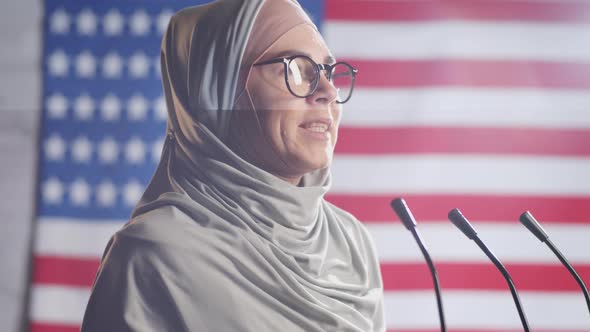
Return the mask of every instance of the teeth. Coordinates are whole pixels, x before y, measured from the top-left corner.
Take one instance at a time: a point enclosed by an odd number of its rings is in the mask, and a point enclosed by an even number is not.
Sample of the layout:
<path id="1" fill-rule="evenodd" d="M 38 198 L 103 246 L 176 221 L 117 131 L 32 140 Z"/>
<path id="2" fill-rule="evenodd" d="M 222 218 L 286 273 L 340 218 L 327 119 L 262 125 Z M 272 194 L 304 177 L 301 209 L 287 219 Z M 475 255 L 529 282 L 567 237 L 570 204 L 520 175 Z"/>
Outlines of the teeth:
<path id="1" fill-rule="evenodd" d="M 316 132 L 326 132 L 328 128 L 328 125 L 321 123 L 312 123 L 304 127 L 307 129 Z"/>

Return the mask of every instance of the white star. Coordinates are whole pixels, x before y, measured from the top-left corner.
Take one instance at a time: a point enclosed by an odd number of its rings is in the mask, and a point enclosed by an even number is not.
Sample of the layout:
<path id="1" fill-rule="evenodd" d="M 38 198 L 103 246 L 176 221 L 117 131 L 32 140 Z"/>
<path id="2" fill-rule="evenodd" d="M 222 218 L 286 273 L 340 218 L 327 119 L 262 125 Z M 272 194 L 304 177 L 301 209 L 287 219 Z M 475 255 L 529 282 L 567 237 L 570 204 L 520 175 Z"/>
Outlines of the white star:
<path id="1" fill-rule="evenodd" d="M 77 21 L 77 25 L 78 33 L 82 35 L 93 35 L 96 33 L 97 21 L 96 15 L 89 9 L 84 9 L 78 14 Z"/>
<path id="2" fill-rule="evenodd" d="M 53 134 L 45 141 L 44 147 L 45 149 L 46 158 L 51 161 L 59 161 L 63 160 L 65 155 L 66 145 L 63 139 L 59 135 Z"/>
<path id="3" fill-rule="evenodd" d="M 90 51 L 84 51 L 76 57 L 76 70 L 79 77 L 89 78 L 95 75 L 96 69 L 96 62 L 95 58 Z"/>
<path id="4" fill-rule="evenodd" d="M 93 99 L 87 94 L 83 94 L 76 98 L 74 106 L 74 111 L 78 119 L 85 121 L 91 120 L 95 109 L 95 104 Z"/>
<path id="5" fill-rule="evenodd" d="M 145 10 L 139 10 L 134 12 L 130 19 L 130 25 L 131 33 L 134 35 L 142 36 L 148 33 L 150 28 L 150 24 L 151 24 L 149 15 L 147 14 Z"/>
<path id="6" fill-rule="evenodd" d="M 104 16 L 103 21 L 104 31 L 107 36 L 111 36 L 120 35 L 123 30 L 124 21 L 123 17 L 117 9 L 112 9 Z"/>
<path id="7" fill-rule="evenodd" d="M 162 121 L 166 121 L 167 119 L 167 108 L 164 96 L 160 96 L 155 100 L 154 105 L 156 119 Z"/>
<path id="8" fill-rule="evenodd" d="M 70 185 L 69 192 L 70 196 L 70 200 L 73 204 L 77 206 L 88 205 L 90 198 L 90 187 L 86 181 L 82 179 L 77 179 Z"/>
<path id="9" fill-rule="evenodd" d="M 66 98 L 61 94 L 57 93 L 53 93 L 50 97 L 47 98 L 46 105 L 47 110 L 49 118 L 58 119 L 63 119 L 66 115 L 68 106 L 68 102 Z"/>
<path id="10" fill-rule="evenodd" d="M 152 146 L 152 157 L 154 162 L 159 162 L 164 144 L 164 140 L 162 139 L 155 141 Z"/>
<path id="11" fill-rule="evenodd" d="M 115 163 L 118 157 L 119 151 L 119 147 L 116 141 L 110 137 L 106 137 L 100 144 L 98 150 L 98 156 L 100 161 L 104 163 L 109 164 Z"/>
<path id="12" fill-rule="evenodd" d="M 115 52 L 110 52 L 104 57 L 102 65 L 102 69 L 104 77 L 109 78 L 120 78 L 123 64 L 122 58 Z"/>
<path id="13" fill-rule="evenodd" d="M 146 77 L 149 72 L 149 60 L 147 56 L 142 52 L 137 52 L 130 57 L 128 62 L 129 68 L 129 73 L 131 77 L 135 78 L 139 78 Z"/>
<path id="14" fill-rule="evenodd" d="M 125 156 L 127 161 L 132 164 L 137 164 L 143 162 L 145 157 L 145 146 L 142 140 L 136 137 L 132 137 L 128 142 L 125 147 Z"/>
<path id="15" fill-rule="evenodd" d="M 147 114 L 148 109 L 148 105 L 147 101 L 143 96 L 139 94 L 135 94 L 130 99 L 127 104 L 128 112 L 128 116 L 131 121 L 140 121 L 145 119 Z"/>
<path id="16" fill-rule="evenodd" d="M 48 58 L 48 69 L 51 75 L 59 77 L 63 77 L 67 75 L 69 65 L 69 61 L 68 57 L 63 50 L 55 50 Z"/>
<path id="17" fill-rule="evenodd" d="M 171 18 L 173 14 L 173 11 L 169 9 L 165 9 L 158 15 L 157 20 L 157 28 L 159 33 L 162 34 L 166 31 L 168 25 Z"/>
<path id="18" fill-rule="evenodd" d="M 116 188 L 111 181 L 104 181 L 98 185 L 97 190 L 96 197 L 98 205 L 105 207 L 114 206 L 117 194 Z"/>
<path id="19" fill-rule="evenodd" d="M 143 186 L 137 181 L 136 180 L 132 180 L 125 185 L 123 191 L 123 197 L 124 201 L 127 206 L 134 206 L 140 199 L 142 195 Z"/>
<path id="20" fill-rule="evenodd" d="M 92 153 L 92 145 L 88 138 L 84 136 L 76 138 L 72 144 L 72 156 L 74 160 L 79 163 L 87 163 L 90 161 Z"/>
<path id="21" fill-rule="evenodd" d="M 101 102 L 101 112 L 102 118 L 106 121 L 114 121 L 120 119 L 121 107 L 121 103 L 118 97 L 112 94 L 108 94 Z"/>
<path id="22" fill-rule="evenodd" d="M 43 183 L 42 193 L 43 201 L 49 204 L 59 204 L 62 202 L 64 190 L 63 185 L 59 179 L 52 177 Z"/>
<path id="23" fill-rule="evenodd" d="M 69 32 L 70 24 L 70 18 L 68 14 L 64 9 L 60 8 L 52 13 L 50 20 L 50 31 L 55 34 L 66 34 Z"/>

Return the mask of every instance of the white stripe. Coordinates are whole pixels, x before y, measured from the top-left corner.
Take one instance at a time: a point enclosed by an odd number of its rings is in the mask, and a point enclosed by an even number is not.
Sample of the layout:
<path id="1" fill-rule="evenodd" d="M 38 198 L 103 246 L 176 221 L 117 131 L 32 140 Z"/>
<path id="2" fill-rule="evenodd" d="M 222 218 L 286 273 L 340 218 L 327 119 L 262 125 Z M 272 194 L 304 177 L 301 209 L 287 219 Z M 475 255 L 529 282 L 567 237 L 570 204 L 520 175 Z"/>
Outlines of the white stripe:
<path id="1" fill-rule="evenodd" d="M 62 221 L 58 219 L 44 218 L 40 223 L 36 254 L 76 257 L 100 258 L 109 238 L 122 224 L 118 222 L 89 223 L 85 221 L 73 219 Z M 559 264 L 556 258 L 545 245 L 541 243 L 521 225 L 515 219 L 512 224 L 501 222 L 473 223 L 481 238 L 503 262 L 516 263 L 540 263 Z M 427 221 L 419 221 L 418 230 L 422 235 L 434 259 L 443 262 L 488 262 L 487 257 L 469 240 L 449 222 Z M 392 220 L 386 223 L 365 223 L 372 236 L 380 261 L 399 262 L 423 261 L 423 258 L 411 235 L 392 214 Z M 590 237 L 590 219 L 587 225 L 567 225 L 556 223 L 544 222 L 543 226 L 552 240 L 571 262 L 581 264 L 590 264 L 590 256 L 587 250 L 580 249 L 587 247 L 587 241 Z"/>
<path id="2" fill-rule="evenodd" d="M 520 328 L 520 323 L 509 292 L 471 291 L 445 291 L 443 293 L 443 301 L 446 317 L 449 327 L 458 328 L 466 328 L 481 327 L 515 329 Z M 541 293 L 521 292 L 520 297 L 532 329 L 557 329 L 564 332 L 569 329 L 580 329 L 590 327 L 587 317 L 587 313 L 582 295 L 575 293 Z M 31 320 L 52 323 L 81 324 L 90 293 L 90 288 L 81 288 L 50 286 L 34 286 L 31 305 Z M 385 309 L 386 319 L 389 328 L 436 328 L 438 323 L 433 292 L 427 291 L 397 291 L 385 293 Z"/>
<path id="3" fill-rule="evenodd" d="M 393 127 L 414 126 L 456 126 L 471 127 L 475 126 L 512 127 L 569 128 L 590 129 L 590 95 L 587 91 L 528 89 L 478 89 L 456 88 L 398 89 L 362 89 L 355 89 L 354 95 L 349 102 L 345 105 L 341 125 L 346 126 Z"/>
<path id="4" fill-rule="evenodd" d="M 590 195 L 590 159 L 579 158 L 500 156 L 456 155 L 452 156 L 442 155 L 402 155 L 370 156 L 336 155 L 332 167 L 333 181 L 332 192 L 344 193 L 448 193 L 524 194 L 535 195 L 549 194 L 556 195 Z"/>
<path id="5" fill-rule="evenodd" d="M 479 236 L 499 259 L 504 263 L 525 263 L 560 264 L 558 260 L 546 245 L 542 243 L 514 219 L 514 224 L 500 223 L 472 223 Z M 435 262 L 484 263 L 491 263 L 474 242 L 465 237 L 454 225 L 448 222 L 419 222 L 418 228 L 432 257 Z M 423 257 L 410 232 L 403 227 L 396 217 L 392 217 L 392 221 L 388 223 L 369 223 L 365 224 L 371 235 L 381 262 L 423 262 Z M 550 224 L 544 223 L 544 227 L 553 242 L 571 263 L 577 264 L 590 264 L 590 255 L 587 249 L 590 236 L 590 220 L 588 225 L 570 225 Z"/>
<path id="6" fill-rule="evenodd" d="M 91 222 L 73 218 L 59 218 L 43 217 L 38 219 L 37 228 L 37 237 L 35 243 L 35 253 L 41 255 L 54 255 L 70 257 L 86 257 L 95 258 L 101 256 L 109 239 L 125 222 L 114 220 L 95 221 Z"/>
<path id="7" fill-rule="evenodd" d="M 450 329 L 466 328 L 479 328 L 521 330 L 522 328 L 515 305 L 509 292 L 473 291 L 455 291 L 443 290 L 442 294 L 446 320 Z M 553 329 L 557 331 L 578 330 L 590 328 L 590 322 L 582 294 L 576 293 L 562 293 L 520 292 L 520 299 L 532 331 L 539 329 Z M 394 329 L 415 328 L 431 328 L 436 330 L 439 326 L 438 317 L 434 293 L 430 291 L 419 291 L 403 292 L 385 292 L 385 313 L 388 328 Z"/>
<path id="8" fill-rule="evenodd" d="M 372 59 L 432 59 L 441 58 L 470 59 L 582 61 L 587 62 L 590 57 L 590 24 L 578 24 L 495 22 L 451 21 L 412 23 L 384 23 L 329 21 L 324 24 L 323 33 L 327 42 L 337 57 Z"/>
<path id="9" fill-rule="evenodd" d="M 81 324 L 85 309 L 87 305 L 90 294 L 90 288 L 51 286 L 43 286 L 35 285 L 32 289 L 32 295 L 30 307 L 30 317 L 32 321 L 41 321 L 46 323 L 67 324 Z"/>

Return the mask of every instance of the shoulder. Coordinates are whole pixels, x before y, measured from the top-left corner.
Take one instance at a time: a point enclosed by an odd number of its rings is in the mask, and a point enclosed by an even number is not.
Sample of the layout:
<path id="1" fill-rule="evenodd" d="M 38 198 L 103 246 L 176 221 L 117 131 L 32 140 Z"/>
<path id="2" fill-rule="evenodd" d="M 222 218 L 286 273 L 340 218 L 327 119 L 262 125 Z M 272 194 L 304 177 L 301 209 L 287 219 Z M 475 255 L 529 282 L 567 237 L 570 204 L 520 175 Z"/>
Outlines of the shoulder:
<path id="1" fill-rule="evenodd" d="M 186 231 L 199 225 L 187 215 L 177 208 L 171 205 L 167 205 L 149 211 L 133 218 L 120 230 L 114 236 L 163 244 L 168 243 L 172 244 L 177 243 L 176 239 L 179 237 L 191 236 Z"/>
<path id="2" fill-rule="evenodd" d="M 114 235 L 121 238 L 128 238 L 136 241 L 149 242 L 159 246 L 173 247 L 179 249 L 193 247 L 197 243 L 203 244 L 216 242 L 220 237 L 224 237 L 224 233 L 220 231 L 220 227 L 212 227 L 214 216 L 204 213 L 197 213 L 189 216 L 182 209 L 172 205 L 164 205 L 134 217 L 120 230 Z"/>
<path id="3" fill-rule="evenodd" d="M 132 219 L 126 226 L 112 236 L 107 247 L 99 268 L 85 314 L 82 331 L 119 331 L 123 330 L 146 331 L 187 331 L 187 323 L 196 330 L 204 330 L 196 326 L 204 326 L 197 316 L 184 313 L 184 308 L 199 308 L 208 304 L 194 299 L 211 297 L 210 290 L 202 286 L 219 279 L 222 275 L 212 262 L 216 249 L 205 242 L 212 237 L 206 234 L 207 229 L 194 222 L 190 228 L 190 218 L 174 207 L 166 206 L 152 211 Z"/>
<path id="4" fill-rule="evenodd" d="M 129 268 L 136 267 L 152 267 L 159 270 L 164 269 L 182 270 L 186 263 L 187 257 L 198 258 L 193 260 L 194 264 L 207 261 L 199 258 L 215 255 L 223 234 L 196 221 L 174 206 L 163 206 L 140 215 L 132 219 L 121 229 L 112 236 L 106 249 L 102 264 L 108 264 L 125 265 Z"/>

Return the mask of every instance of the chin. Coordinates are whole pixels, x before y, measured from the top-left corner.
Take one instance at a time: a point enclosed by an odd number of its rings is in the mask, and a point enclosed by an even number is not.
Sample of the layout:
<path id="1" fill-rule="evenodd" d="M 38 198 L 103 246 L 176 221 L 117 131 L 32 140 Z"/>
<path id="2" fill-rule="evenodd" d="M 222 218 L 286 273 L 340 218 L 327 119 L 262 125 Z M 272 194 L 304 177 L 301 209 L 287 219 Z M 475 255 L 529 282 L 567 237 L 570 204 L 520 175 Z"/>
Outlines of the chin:
<path id="1" fill-rule="evenodd" d="M 298 164 L 302 166 L 301 169 L 306 171 L 302 173 L 307 173 L 328 167 L 331 165 L 332 159 L 332 154 L 327 154 L 325 150 L 320 152 L 310 152 L 306 153 L 304 158 L 299 158 Z"/>
<path id="2" fill-rule="evenodd" d="M 298 137 L 297 144 L 290 145 L 287 149 L 282 151 L 284 154 L 282 160 L 288 161 L 291 174 L 295 174 L 302 175 L 314 171 L 328 167 L 331 165 L 333 158 L 334 150 L 334 146 L 330 140 L 323 141 L 314 139 L 310 140 L 304 137 Z"/>

